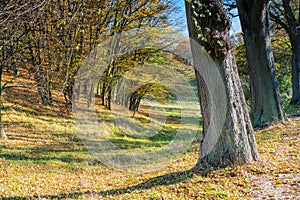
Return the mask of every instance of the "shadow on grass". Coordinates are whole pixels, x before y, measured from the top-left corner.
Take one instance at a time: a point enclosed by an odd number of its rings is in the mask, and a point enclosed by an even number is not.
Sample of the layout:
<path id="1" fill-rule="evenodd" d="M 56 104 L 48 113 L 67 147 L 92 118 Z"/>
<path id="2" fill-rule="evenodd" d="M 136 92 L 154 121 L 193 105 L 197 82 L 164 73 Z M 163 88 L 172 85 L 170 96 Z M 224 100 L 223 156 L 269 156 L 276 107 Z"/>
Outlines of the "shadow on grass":
<path id="1" fill-rule="evenodd" d="M 47 121 L 51 121 L 53 120 L 42 119 L 38 117 L 47 117 L 58 118 L 69 119 L 73 119 L 70 116 L 64 115 L 59 116 L 57 113 L 52 113 L 49 111 L 45 111 L 42 109 L 45 109 L 46 110 L 46 108 L 40 109 L 27 107 L 23 106 L 26 108 L 28 108 L 29 109 L 25 109 L 18 107 L 11 107 L 13 110 L 22 113 L 26 113 L 26 115 L 29 115 L 34 116 L 40 119 L 40 120 Z M 29 110 L 30 109 L 32 110 Z"/>
<path id="2" fill-rule="evenodd" d="M 96 145 L 101 145 L 100 142 L 88 141 L 90 144 L 95 146 L 94 150 L 92 145 L 89 149 L 80 142 L 76 143 L 76 147 L 73 142 L 62 142 L 58 144 L 44 145 L 46 146 L 32 148 L 28 147 L 21 148 L 19 147 L 11 148 L 3 146 L 0 152 L 0 158 L 4 158 L 5 160 L 18 161 L 28 161 L 38 163 L 44 163 L 50 161 L 59 161 L 64 162 L 69 164 L 80 163 L 88 163 L 93 165 L 97 165 L 101 162 L 93 158 L 91 152 L 97 152 Z"/>
<path id="3" fill-rule="evenodd" d="M 65 104 L 62 102 L 54 98 L 52 102 L 56 105 L 54 106 L 43 106 L 39 104 L 40 100 L 40 97 L 35 90 L 31 90 L 27 88 L 10 88 L 5 90 L 6 92 L 4 97 L 5 101 L 10 103 L 13 104 L 12 108 L 17 111 L 23 112 L 27 113 L 31 115 L 38 116 L 57 117 L 70 118 L 66 110 L 64 111 L 60 109 L 58 111 L 57 106 L 64 109 Z M 18 107 L 26 108 L 28 109 L 21 109 Z"/>
<path id="4" fill-rule="evenodd" d="M 171 173 L 160 176 L 155 177 L 140 183 L 136 185 L 126 187 L 117 189 L 114 189 L 97 192 L 77 192 L 66 194 L 53 195 L 43 196 L 35 196 L 31 197 L 31 196 L 26 197 L 18 196 L 7 198 L 2 198 L 3 200 L 7 200 L 18 199 L 22 200 L 35 198 L 40 199 L 62 199 L 69 198 L 76 199 L 84 195 L 98 196 L 102 197 L 115 196 L 132 193 L 132 192 L 137 191 L 145 190 L 161 186 L 174 185 L 174 184 L 182 182 L 187 181 L 192 178 L 194 173 L 195 173 L 193 169 L 188 170 L 179 172 Z"/>
<path id="5" fill-rule="evenodd" d="M 59 157 L 52 157 L 44 156 L 46 157 L 38 156 L 30 156 L 18 154 L 12 153 L 1 153 L 0 155 L 0 159 L 2 157 L 6 159 L 6 160 L 10 160 L 23 161 L 21 160 L 29 161 L 33 161 L 38 163 L 42 163 L 44 161 L 51 161 L 49 160 L 57 161 L 68 162 L 66 163 L 82 162 L 87 161 L 87 159 L 77 158 L 71 154 L 67 154 L 63 156 Z"/>

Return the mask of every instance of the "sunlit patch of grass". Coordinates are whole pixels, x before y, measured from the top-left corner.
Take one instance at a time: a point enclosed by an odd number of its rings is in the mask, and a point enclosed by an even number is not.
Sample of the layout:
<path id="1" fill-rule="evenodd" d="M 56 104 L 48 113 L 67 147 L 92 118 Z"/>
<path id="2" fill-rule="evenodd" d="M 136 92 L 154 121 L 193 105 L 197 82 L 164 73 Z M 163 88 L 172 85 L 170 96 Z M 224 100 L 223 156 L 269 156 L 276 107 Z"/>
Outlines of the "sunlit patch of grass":
<path id="1" fill-rule="evenodd" d="M 151 119 L 146 117 L 135 117 L 133 118 L 142 124 L 150 123 L 151 121 Z"/>
<path id="2" fill-rule="evenodd" d="M 131 149 L 148 150 L 149 148 L 153 150 L 152 148 L 158 147 L 162 147 L 166 145 L 171 142 L 176 134 L 176 129 L 175 129 L 168 127 L 164 127 L 164 129 L 159 131 L 159 133 L 149 137 L 144 138 L 142 137 L 138 137 L 129 135 L 123 132 L 121 129 L 117 128 L 113 129 L 113 131 L 111 132 L 109 140 L 116 145 L 123 149 Z"/>

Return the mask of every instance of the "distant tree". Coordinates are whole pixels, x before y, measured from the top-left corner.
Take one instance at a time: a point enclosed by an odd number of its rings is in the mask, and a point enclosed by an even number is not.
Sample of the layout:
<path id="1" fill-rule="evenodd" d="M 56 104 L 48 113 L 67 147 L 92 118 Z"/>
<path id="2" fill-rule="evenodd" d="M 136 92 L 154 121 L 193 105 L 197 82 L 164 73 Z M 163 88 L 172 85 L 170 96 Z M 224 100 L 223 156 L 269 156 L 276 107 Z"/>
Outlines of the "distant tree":
<path id="1" fill-rule="evenodd" d="M 290 58 L 292 54 L 290 42 L 289 41 L 288 36 L 284 35 L 284 33 L 275 33 L 271 38 L 274 56 L 274 61 L 276 69 L 276 75 L 279 85 L 280 93 L 284 100 L 285 100 L 290 96 L 291 92 L 291 81 Z M 234 48 L 234 52 L 239 72 L 242 82 L 246 99 L 250 107 L 251 96 L 250 87 L 249 74 L 249 70 L 247 62 L 246 51 L 244 43 L 239 43 Z"/>
<path id="2" fill-rule="evenodd" d="M 111 11 L 112 15 L 109 32 L 109 36 L 113 36 L 117 34 L 121 34 L 123 32 L 135 29 L 145 27 L 163 27 L 170 26 L 171 22 L 168 15 L 173 12 L 177 9 L 170 1 L 166 0 L 147 0 L 143 1 L 132 1 L 130 4 L 129 1 L 121 1 L 116 4 Z M 118 65 L 118 61 L 111 59 L 100 82 L 101 88 L 101 94 L 102 104 L 109 109 L 111 109 L 111 104 L 114 88 L 116 83 L 115 79 L 120 75 L 120 71 L 125 72 L 130 65 L 141 64 L 145 56 L 138 57 L 141 55 L 136 54 L 134 59 L 128 58 L 127 66 L 123 61 L 123 69 L 116 69 L 121 67 Z M 110 57 L 113 58 L 117 55 L 121 49 L 119 45 L 119 41 L 115 41 L 111 44 Z"/>
<path id="3" fill-rule="evenodd" d="M 148 83 L 143 85 L 138 88 L 130 95 L 129 110 L 133 111 L 133 117 L 134 117 L 139 108 L 141 100 L 146 97 L 149 97 L 153 99 L 156 99 L 158 102 L 163 103 L 167 101 L 173 96 L 174 96 L 171 91 L 159 84 L 152 83 Z"/>
<path id="4" fill-rule="evenodd" d="M 205 148 L 205 138 L 213 137 L 214 132 L 207 132 L 210 123 L 211 117 L 214 113 L 209 106 L 209 90 L 215 90 L 210 85 L 206 85 L 204 81 L 206 79 L 212 78 L 215 74 L 207 74 L 208 78 L 196 71 L 196 77 L 200 101 L 203 120 L 203 138 L 200 144 L 200 150 L 199 157 L 196 168 L 219 167 L 230 165 L 246 163 L 259 160 L 255 139 L 242 88 L 238 74 L 237 68 L 232 49 L 229 39 L 230 21 L 227 15 L 221 0 L 192 0 L 186 2 L 186 11 L 190 38 L 200 43 L 213 60 L 217 65 L 223 80 L 225 86 L 226 102 L 220 102 L 227 105 L 227 110 L 225 123 L 221 129 L 221 134 L 211 151 L 206 155 Z M 196 67 L 212 67 L 210 66 L 203 66 L 201 62 L 201 57 L 205 59 L 203 51 L 195 42 L 191 42 L 194 64 Z"/>
<path id="5" fill-rule="evenodd" d="M 288 34 L 290 41 L 292 49 L 292 98 L 289 104 L 300 104 L 300 12 L 299 14 L 300 6 L 300 1 L 282 0 L 283 1 L 276 0 L 272 0 L 270 8 L 270 19 L 275 23 L 275 27 L 277 30 L 284 29 L 287 34 Z"/>
<path id="6" fill-rule="evenodd" d="M 276 77 L 274 61 L 269 31 L 269 19 L 268 0 L 237 0 L 237 5 L 243 33 L 246 50 L 247 60 L 249 68 L 251 91 L 251 111 L 252 123 L 254 127 L 260 127 L 280 121 L 285 121 L 286 118 L 281 99 Z"/>
<path id="7" fill-rule="evenodd" d="M 145 0 L 141 1 L 133 0 L 112 0 L 94 1 L 90 0 L 58 1 L 41 1 L 37 0 L 21 1 L 16 0 L 8 1 L 4 0 L 0 5 L 0 46 L 1 52 L 0 69 L 0 81 L 2 85 L 0 88 L 0 96 L 3 89 L 9 85 L 2 83 L 2 73 L 4 69 L 17 75 L 19 67 L 22 66 L 33 78 L 35 82 L 35 86 L 40 97 L 42 105 L 53 106 L 52 93 L 52 89 L 61 90 L 60 94 L 64 94 L 65 101 L 67 109 L 70 111 L 70 105 L 73 98 L 74 84 L 78 70 L 80 65 L 91 51 L 108 37 L 120 32 L 145 26 L 165 26 L 170 24 L 167 16 L 172 10 L 170 2 L 166 0 Z M 104 82 L 101 88 L 105 91 L 103 96 L 107 102 L 111 101 L 112 86 Z M 82 84 L 88 89 L 86 91 L 89 98 L 88 104 L 92 103 L 92 94 L 94 91 L 94 86 L 87 82 Z M 1 136 L 5 137 L 0 117 L 0 124 Z M 114 70 L 108 68 L 108 77 Z M 119 49 L 117 46 L 111 50 Z M 114 65 L 108 65 L 113 68 Z"/>

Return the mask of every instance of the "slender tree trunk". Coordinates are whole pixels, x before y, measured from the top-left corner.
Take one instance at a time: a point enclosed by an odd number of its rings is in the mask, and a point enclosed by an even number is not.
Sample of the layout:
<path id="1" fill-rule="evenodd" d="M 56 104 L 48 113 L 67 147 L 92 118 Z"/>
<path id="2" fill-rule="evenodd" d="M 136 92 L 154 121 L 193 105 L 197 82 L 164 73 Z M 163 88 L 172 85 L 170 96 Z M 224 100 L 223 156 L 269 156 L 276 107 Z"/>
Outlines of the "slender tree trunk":
<path id="1" fill-rule="evenodd" d="M 102 105 L 105 106 L 105 95 L 106 83 L 104 83 L 102 84 L 102 88 L 101 95 Z"/>
<path id="2" fill-rule="evenodd" d="M 52 81 L 49 81 L 47 85 L 47 89 L 48 103 L 50 106 L 53 106 L 52 89 Z"/>
<path id="3" fill-rule="evenodd" d="M 268 26 L 269 17 L 268 0 L 238 0 L 237 3 L 241 23 L 243 31 L 249 69 L 251 90 L 251 113 L 252 123 L 254 127 L 262 127 L 280 121 L 284 122 L 286 118 L 281 99 L 278 84 L 276 77 L 274 61 Z"/>
<path id="4" fill-rule="evenodd" d="M 2 117 L 2 110 L 3 106 L 2 97 L 2 76 L 3 68 L 1 64 L 0 69 L 0 138 L 5 139 L 7 139 L 7 137 L 4 130 L 3 126 Z"/>
<path id="5" fill-rule="evenodd" d="M 8 139 L 6 135 L 3 127 L 2 118 L 2 108 L 0 108 L 0 138 L 5 139 L 5 140 Z"/>
<path id="6" fill-rule="evenodd" d="M 1 103 L 0 108 L 0 138 L 5 139 L 5 140 L 8 139 L 6 134 L 5 133 L 2 120 L 2 95 L 0 98 Z"/>
<path id="7" fill-rule="evenodd" d="M 232 50 L 229 44 L 229 36 L 230 22 L 223 7 L 221 0 L 203 0 L 200 5 L 196 2 L 188 3 L 186 0 L 186 11 L 188 24 L 189 34 L 192 40 L 191 45 L 193 56 L 194 64 L 196 68 L 208 68 L 212 66 L 203 65 L 204 61 L 212 60 L 216 62 L 224 83 L 227 102 L 221 102 L 227 105 L 226 119 L 220 135 L 215 144 L 209 152 L 205 152 L 205 143 L 207 137 L 212 137 L 213 132 L 208 132 L 208 128 L 212 119 L 218 120 L 211 117 L 221 113 L 215 113 L 207 107 L 211 102 L 209 100 L 209 91 L 213 90 L 209 84 L 205 89 L 203 80 L 207 80 L 215 74 L 209 74 L 209 78 L 196 72 L 197 83 L 201 104 L 202 115 L 204 123 L 202 140 L 200 143 L 199 159 L 196 165 L 196 169 L 200 168 L 219 167 L 230 165 L 247 163 L 259 160 L 254 134 L 249 115 L 247 109 L 244 96 Z M 208 52 L 210 52 L 211 58 L 207 57 L 208 55 L 201 50 L 200 45 L 192 41 L 198 41 L 200 31 L 196 28 L 195 23 L 203 30 L 211 30 L 206 35 L 202 35 L 208 39 L 202 44 Z M 199 17 L 202 11 L 197 9 L 204 4 L 210 12 L 213 13 L 213 16 Z M 212 34 L 218 37 L 207 37 Z M 218 46 L 221 42 L 222 46 Z M 219 37 L 219 40 L 214 40 Z M 195 21 L 192 20 L 194 17 Z"/>
<path id="8" fill-rule="evenodd" d="M 101 84 L 100 80 L 97 84 L 96 95 L 98 97 L 100 97 Z"/>
<path id="9" fill-rule="evenodd" d="M 107 107 L 110 111 L 111 109 L 111 105 L 112 95 L 112 91 L 111 86 L 108 91 L 107 102 Z"/>
<path id="10" fill-rule="evenodd" d="M 41 99 L 42 104 L 46 106 L 49 105 L 50 105 L 48 94 L 48 92 L 47 88 L 45 84 L 45 75 L 43 69 L 42 71 L 42 66 L 38 66 L 37 72 L 36 73 L 34 77 L 36 82 L 38 93 Z"/>
<path id="11" fill-rule="evenodd" d="M 94 84 L 92 83 L 91 82 L 90 89 L 88 92 L 88 106 L 89 108 L 93 106 L 93 102 L 94 88 Z"/>

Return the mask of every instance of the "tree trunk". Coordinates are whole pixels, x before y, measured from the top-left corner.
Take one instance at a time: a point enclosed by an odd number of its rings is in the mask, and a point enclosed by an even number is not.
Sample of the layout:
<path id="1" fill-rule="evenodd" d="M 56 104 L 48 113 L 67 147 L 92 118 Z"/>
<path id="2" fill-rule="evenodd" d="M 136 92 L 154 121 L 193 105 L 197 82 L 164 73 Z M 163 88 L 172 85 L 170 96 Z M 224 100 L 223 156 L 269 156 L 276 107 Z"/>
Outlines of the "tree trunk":
<path id="1" fill-rule="evenodd" d="M 100 80 L 97 84 L 96 95 L 98 97 L 100 97 L 101 84 Z"/>
<path id="2" fill-rule="evenodd" d="M 4 130 L 3 126 L 2 117 L 2 110 L 3 106 L 2 97 L 2 78 L 3 68 L 1 65 L 0 70 L 0 138 L 5 139 L 6 141 L 7 137 Z"/>
<path id="3" fill-rule="evenodd" d="M 3 127 L 2 116 L 2 110 L 3 106 L 2 101 L 2 96 L 0 96 L 0 102 L 1 100 L 0 109 L 0 138 L 5 139 L 5 140 L 8 139 L 6 135 Z"/>
<path id="4" fill-rule="evenodd" d="M 110 110 L 111 110 L 111 103 L 112 97 L 111 99 L 112 95 L 112 91 L 111 87 L 109 87 L 107 97 L 107 103 L 106 107 Z"/>
<path id="5" fill-rule="evenodd" d="M 50 106 L 53 106 L 52 89 L 52 81 L 49 81 L 47 85 L 47 89 L 48 103 Z"/>
<path id="6" fill-rule="evenodd" d="M 296 104 L 300 104 L 300 38 L 297 39 L 298 41 L 294 44 L 292 43 L 293 50 L 292 53 L 292 98 L 290 104 L 294 105 Z M 299 36 L 300 37 L 300 33 Z"/>
<path id="7" fill-rule="evenodd" d="M 205 0 L 201 2 L 201 6 L 205 5 L 208 10 L 215 15 L 212 16 L 199 17 L 202 12 L 196 8 L 200 8 L 199 3 L 195 2 L 189 3 L 186 0 L 186 10 L 189 33 L 191 40 L 191 45 L 195 69 L 205 68 L 206 72 L 212 67 L 209 63 L 215 62 L 222 79 L 223 79 L 226 97 L 223 102 L 212 102 L 209 98 L 211 93 L 215 93 L 211 84 L 206 84 L 206 89 L 202 84 L 214 76 L 214 74 L 201 74 L 196 72 L 197 85 L 200 97 L 203 121 L 205 122 L 203 129 L 203 136 L 200 145 L 199 159 L 196 165 L 196 169 L 206 169 L 209 167 L 221 167 L 229 165 L 241 164 L 259 160 L 254 134 L 249 115 L 247 109 L 244 96 L 232 50 L 229 44 L 229 35 L 230 23 L 222 4 L 221 0 Z M 220 132 L 215 144 L 208 153 L 206 151 L 206 138 L 212 137 L 215 133 L 209 130 L 208 126 L 218 120 L 216 116 L 223 114 L 225 117 L 225 124 L 221 123 Z M 209 33 L 203 35 L 206 39 L 202 44 L 212 57 L 210 57 L 202 51 L 198 41 L 200 30 L 196 29 L 195 22 L 200 28 L 202 34 L 205 33 L 201 30 L 210 30 Z M 211 108 L 217 107 L 220 103 L 227 105 L 227 113 L 218 113 Z M 207 37 L 212 34 L 218 34 L 214 37 Z M 209 105 L 212 103 L 216 105 Z M 192 20 L 194 17 L 195 21 Z"/>
<path id="8" fill-rule="evenodd" d="M 6 135 L 3 127 L 2 116 L 2 106 L 3 108 L 2 103 L 2 96 L 0 98 L 1 98 L 0 102 L 1 100 L 0 111 L 0 138 L 5 139 L 5 140 L 8 139 Z"/>
<path id="9" fill-rule="evenodd" d="M 88 108 L 90 108 L 94 105 L 93 104 L 94 99 L 93 101 L 94 91 L 94 85 L 92 82 L 90 85 L 90 90 L 88 92 Z"/>
<path id="10" fill-rule="evenodd" d="M 262 127 L 280 121 L 284 122 L 286 118 L 281 99 L 278 84 L 276 77 L 274 61 L 268 26 L 269 21 L 268 12 L 268 0 L 239 0 L 237 3 L 241 23 L 243 31 L 249 69 L 251 92 L 251 113 L 252 123 L 254 127 Z"/>
<path id="11" fill-rule="evenodd" d="M 205 135 L 207 130 L 209 126 L 210 113 L 209 106 L 209 101 L 208 92 L 209 92 L 206 84 L 203 78 L 199 72 L 195 69 L 196 82 L 197 86 L 199 101 L 201 106 L 200 106 L 202 118 L 203 133 L 201 137 L 201 135 L 198 135 L 196 139 L 198 141 L 196 142 L 201 142 L 203 138 L 203 135 Z"/>
<path id="12" fill-rule="evenodd" d="M 298 12 L 298 23 L 295 15 L 296 11 L 294 13 L 291 5 L 291 1 L 289 0 L 283 0 L 282 3 L 284 9 L 284 13 L 286 21 L 287 21 L 287 25 L 284 27 L 289 36 L 292 48 L 292 98 L 290 104 L 300 104 L 300 16 Z M 300 10 L 300 4 L 298 4 L 298 10 Z"/>
<path id="13" fill-rule="evenodd" d="M 47 88 L 45 88 L 44 81 L 44 75 L 42 73 L 38 72 L 35 75 L 35 80 L 37 84 L 37 88 L 39 96 L 40 96 L 42 105 L 46 105 L 45 106 L 49 105 L 47 92 Z"/>
<path id="14" fill-rule="evenodd" d="M 105 106 L 106 105 L 105 102 L 105 94 L 106 84 L 105 81 L 102 85 L 101 95 L 102 105 Z"/>

